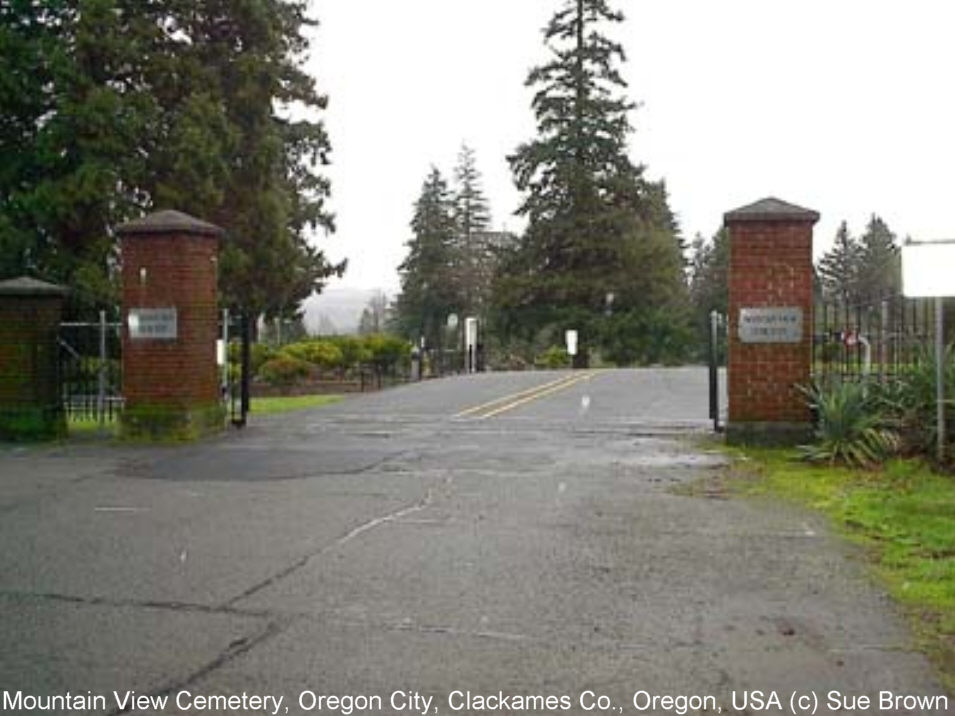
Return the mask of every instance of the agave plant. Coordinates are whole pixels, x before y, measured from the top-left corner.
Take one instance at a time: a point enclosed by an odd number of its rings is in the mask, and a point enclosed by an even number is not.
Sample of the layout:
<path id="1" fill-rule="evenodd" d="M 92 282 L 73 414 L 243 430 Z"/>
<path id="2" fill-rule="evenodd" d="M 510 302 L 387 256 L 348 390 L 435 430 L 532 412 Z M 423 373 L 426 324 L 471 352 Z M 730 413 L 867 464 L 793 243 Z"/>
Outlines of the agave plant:
<path id="1" fill-rule="evenodd" d="M 898 434 L 888 427 L 874 400 L 870 398 L 866 385 L 862 383 L 840 382 L 825 387 L 814 385 L 804 391 L 817 418 L 813 444 L 799 447 L 803 458 L 813 462 L 825 462 L 831 465 L 841 463 L 858 467 L 871 468 L 881 464 L 900 449 L 901 441 Z"/>

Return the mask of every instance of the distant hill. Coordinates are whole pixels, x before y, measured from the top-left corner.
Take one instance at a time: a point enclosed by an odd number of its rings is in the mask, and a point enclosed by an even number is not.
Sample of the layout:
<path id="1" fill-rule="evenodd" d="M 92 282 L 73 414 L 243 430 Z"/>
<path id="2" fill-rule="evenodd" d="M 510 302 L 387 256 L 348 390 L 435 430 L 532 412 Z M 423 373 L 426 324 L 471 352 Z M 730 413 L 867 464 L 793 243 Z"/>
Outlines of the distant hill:
<path id="1" fill-rule="evenodd" d="M 343 334 L 356 333 L 362 312 L 379 289 L 362 289 L 342 287 L 326 288 L 321 294 L 311 296 L 303 302 L 304 320 L 307 331 L 311 334 L 325 334 L 332 333 Z M 390 300 L 393 296 L 388 294 Z"/>

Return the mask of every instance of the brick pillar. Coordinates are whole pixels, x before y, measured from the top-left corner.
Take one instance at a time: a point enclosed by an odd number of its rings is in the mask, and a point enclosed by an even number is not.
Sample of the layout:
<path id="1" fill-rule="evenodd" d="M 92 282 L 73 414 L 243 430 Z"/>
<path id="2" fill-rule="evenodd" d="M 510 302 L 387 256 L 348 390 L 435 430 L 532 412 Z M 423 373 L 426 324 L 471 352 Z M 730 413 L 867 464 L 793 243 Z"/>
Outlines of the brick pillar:
<path id="1" fill-rule="evenodd" d="M 727 213 L 723 219 L 730 235 L 728 406 L 727 440 L 732 443 L 790 444 L 805 441 L 811 432 L 810 412 L 799 386 L 808 386 L 811 375 L 811 350 L 813 293 L 812 232 L 819 213 L 769 198 Z"/>
<path id="2" fill-rule="evenodd" d="M 121 237 L 123 342 L 123 393 L 125 402 L 121 423 L 123 437 L 167 440 L 190 439 L 222 429 L 225 412 L 220 400 L 216 348 L 218 335 L 217 282 L 218 241 L 223 232 L 221 228 L 179 212 L 166 210 L 122 225 L 117 231 Z"/>
<path id="3" fill-rule="evenodd" d="M 60 390 L 58 332 L 66 288 L 25 277 L 0 282 L 0 440 L 29 440 L 62 437 L 66 432 L 66 423 Z"/>

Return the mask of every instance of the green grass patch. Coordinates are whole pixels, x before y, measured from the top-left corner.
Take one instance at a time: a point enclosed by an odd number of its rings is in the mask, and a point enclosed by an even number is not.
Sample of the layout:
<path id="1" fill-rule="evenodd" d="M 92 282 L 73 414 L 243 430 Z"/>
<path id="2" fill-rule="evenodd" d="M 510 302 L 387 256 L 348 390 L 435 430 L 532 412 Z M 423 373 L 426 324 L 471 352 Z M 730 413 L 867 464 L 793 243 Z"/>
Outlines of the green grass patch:
<path id="1" fill-rule="evenodd" d="M 91 419 L 78 419 L 70 417 L 67 422 L 67 433 L 69 437 L 85 438 L 106 437 L 112 438 L 116 436 L 118 428 L 118 422 L 116 419 L 105 422 L 101 425 L 97 420 Z"/>
<path id="2" fill-rule="evenodd" d="M 343 395 L 305 395 L 302 396 L 252 398 L 251 415 L 256 416 L 278 414 L 323 406 L 339 402 L 343 399 Z M 119 428 L 119 422 L 115 419 L 107 422 L 101 426 L 98 420 L 70 418 L 67 423 L 67 433 L 69 438 L 82 440 L 111 439 L 118 436 Z"/>
<path id="3" fill-rule="evenodd" d="M 937 474 L 921 462 L 910 460 L 891 460 L 880 472 L 811 466 L 797 460 L 797 452 L 788 450 L 748 449 L 731 451 L 738 457 L 748 458 L 736 463 L 730 483 L 734 490 L 749 494 L 773 495 L 797 502 L 826 514 L 841 534 L 862 547 L 871 560 L 875 572 L 911 619 L 919 645 L 939 668 L 944 687 L 955 694 L 955 478 Z"/>
<path id="4" fill-rule="evenodd" d="M 303 395 L 301 396 L 252 398 L 250 409 L 250 415 L 265 415 L 283 413 L 313 408 L 336 403 L 344 399 L 342 395 Z"/>

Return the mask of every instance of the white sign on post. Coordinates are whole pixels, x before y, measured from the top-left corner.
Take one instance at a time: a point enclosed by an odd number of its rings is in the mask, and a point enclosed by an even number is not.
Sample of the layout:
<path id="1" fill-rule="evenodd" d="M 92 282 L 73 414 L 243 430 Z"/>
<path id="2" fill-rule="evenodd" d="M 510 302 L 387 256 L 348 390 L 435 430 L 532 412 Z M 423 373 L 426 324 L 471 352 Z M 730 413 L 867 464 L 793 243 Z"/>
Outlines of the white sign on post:
<path id="1" fill-rule="evenodd" d="M 466 372 L 472 373 L 477 371 L 478 322 L 477 317 L 467 317 L 464 324 L 465 330 L 465 350 Z"/>
<path id="2" fill-rule="evenodd" d="M 578 334 L 576 330 L 571 329 L 565 332 L 565 339 L 567 352 L 570 356 L 574 356 L 577 354 Z"/>
<path id="3" fill-rule="evenodd" d="M 945 364 L 943 298 L 955 296 L 955 239 L 907 242 L 902 248 L 902 264 L 903 294 L 908 297 L 935 298 L 935 356 L 936 360 L 937 436 L 936 457 L 941 463 L 945 456 L 945 399 L 944 382 Z"/>
<path id="4" fill-rule="evenodd" d="M 955 297 L 955 239 L 909 243 L 902 246 L 902 264 L 903 294 L 908 297 Z"/>

